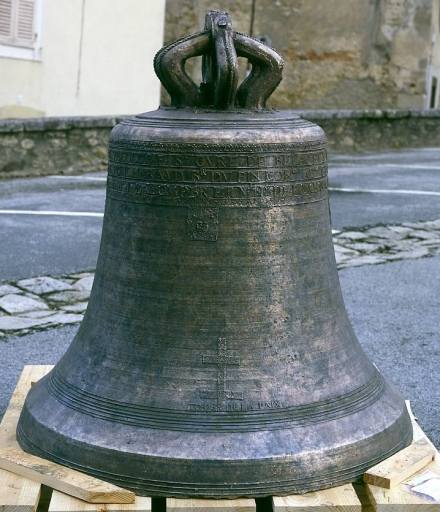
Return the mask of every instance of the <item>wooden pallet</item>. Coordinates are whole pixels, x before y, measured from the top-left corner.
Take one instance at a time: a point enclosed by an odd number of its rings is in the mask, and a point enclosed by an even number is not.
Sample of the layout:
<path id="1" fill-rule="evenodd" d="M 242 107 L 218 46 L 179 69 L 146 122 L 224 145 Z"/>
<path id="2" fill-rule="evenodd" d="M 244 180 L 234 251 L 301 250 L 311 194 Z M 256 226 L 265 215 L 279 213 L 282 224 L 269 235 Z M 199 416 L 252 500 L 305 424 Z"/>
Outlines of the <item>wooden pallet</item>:
<path id="1" fill-rule="evenodd" d="M 120 488 L 25 453 L 20 449 L 15 436 L 16 425 L 26 396 L 31 386 L 50 370 L 52 366 L 25 366 L 0 427 L 0 512 L 30 512 L 47 510 L 51 512 L 150 512 L 155 509 L 154 499 L 136 496 Z M 299 496 L 272 497 L 272 512 L 414 512 L 440 512 L 440 504 L 410 493 L 405 484 L 415 476 L 408 474 L 407 463 L 402 470 L 402 460 L 411 460 L 419 475 L 429 470 L 440 475 L 440 463 L 437 458 L 432 463 L 426 450 L 422 453 L 413 446 L 409 454 L 400 454 L 400 458 L 385 461 L 383 466 L 375 467 L 371 477 L 375 482 L 385 487 L 389 484 L 391 490 L 370 483 L 347 485 Z M 166 498 L 167 512 L 253 512 L 267 510 L 267 499 L 264 504 L 252 499 L 220 500 L 182 499 Z M 415 437 L 414 441 L 434 447 L 413 418 Z M 162 500 L 159 510 L 166 502 Z M 112 499 L 122 503 L 112 503 Z"/>

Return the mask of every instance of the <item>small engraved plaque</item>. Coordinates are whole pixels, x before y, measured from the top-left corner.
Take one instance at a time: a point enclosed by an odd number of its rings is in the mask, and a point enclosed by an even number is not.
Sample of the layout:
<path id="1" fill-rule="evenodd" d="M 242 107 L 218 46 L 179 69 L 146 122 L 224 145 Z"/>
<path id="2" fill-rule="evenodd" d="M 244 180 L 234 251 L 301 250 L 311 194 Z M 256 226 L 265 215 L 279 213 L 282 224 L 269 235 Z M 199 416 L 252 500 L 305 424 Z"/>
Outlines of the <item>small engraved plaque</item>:
<path id="1" fill-rule="evenodd" d="M 211 241 L 216 241 L 218 237 L 218 225 L 219 221 L 218 214 L 218 208 L 205 208 L 188 208 L 187 225 L 187 230 L 190 240 Z"/>

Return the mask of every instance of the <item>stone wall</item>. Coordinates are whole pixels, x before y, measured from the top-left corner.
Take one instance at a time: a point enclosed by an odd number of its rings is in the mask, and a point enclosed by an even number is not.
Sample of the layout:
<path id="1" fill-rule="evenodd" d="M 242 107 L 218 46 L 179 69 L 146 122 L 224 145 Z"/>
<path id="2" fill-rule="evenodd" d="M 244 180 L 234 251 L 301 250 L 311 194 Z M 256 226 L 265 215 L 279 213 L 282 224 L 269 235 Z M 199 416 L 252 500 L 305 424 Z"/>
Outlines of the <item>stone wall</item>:
<path id="1" fill-rule="evenodd" d="M 440 110 L 388 110 L 312 110 L 296 111 L 301 116 L 320 125 L 326 131 L 330 151 L 337 152 L 371 152 L 383 150 L 425 147 L 440 147 Z"/>
<path id="2" fill-rule="evenodd" d="M 284 79 L 270 101 L 273 107 L 325 109 L 392 108 L 425 108 L 429 102 L 426 97 L 428 71 L 434 49 L 432 45 L 433 29 L 433 0 L 221 0 L 167 0 L 166 9 L 165 42 L 203 29 L 204 15 L 209 9 L 224 9 L 231 13 L 234 29 L 259 37 L 265 37 L 285 59 Z M 200 79 L 193 64 L 189 70 L 196 82 Z"/>
<path id="3" fill-rule="evenodd" d="M 120 120 L 115 117 L 66 117 L 14 120 L 0 120 L 0 178 L 49 175 L 54 174 L 71 174 L 104 170 L 107 162 L 107 145 L 111 129 Z M 440 110 L 415 110 L 411 111 L 397 110 L 344 111 L 338 110 L 306 110 L 297 112 L 304 117 L 322 126 L 327 133 L 330 151 L 348 152 L 435 146 L 440 145 Z"/>
<path id="4" fill-rule="evenodd" d="M 118 122 L 117 118 L 111 117 L 67 117 L 51 118 L 43 118 L 8 120 L 0 120 L 0 178 L 61 174 L 72 174 L 106 169 L 107 163 L 107 144 L 111 128 Z"/>

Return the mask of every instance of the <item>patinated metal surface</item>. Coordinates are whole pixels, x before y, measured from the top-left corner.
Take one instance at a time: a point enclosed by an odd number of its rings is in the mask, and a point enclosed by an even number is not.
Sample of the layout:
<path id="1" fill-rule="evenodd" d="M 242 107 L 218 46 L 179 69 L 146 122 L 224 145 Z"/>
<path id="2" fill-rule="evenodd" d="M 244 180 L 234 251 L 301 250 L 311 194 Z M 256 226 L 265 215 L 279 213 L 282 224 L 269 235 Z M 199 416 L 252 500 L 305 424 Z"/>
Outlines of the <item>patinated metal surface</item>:
<path id="1" fill-rule="evenodd" d="M 388 385 L 363 352 L 353 332 L 343 304 L 332 245 L 327 190 L 326 140 L 322 129 L 288 111 L 278 112 L 261 108 L 280 78 L 282 62 L 275 52 L 250 38 L 234 33 L 225 13 L 210 13 L 205 31 L 163 48 L 156 58 L 156 69 L 177 107 L 143 114 L 122 122 L 112 131 L 105 217 L 98 266 L 89 306 L 76 338 L 54 370 L 30 390 L 16 433 L 23 449 L 90 473 L 146 495 L 224 497 L 282 495 L 338 485 L 358 478 L 364 470 L 410 443 L 413 433 L 402 397 Z M 182 79 L 184 59 L 204 54 L 204 83 L 200 88 Z M 253 73 L 237 88 L 236 52 L 253 60 Z"/>

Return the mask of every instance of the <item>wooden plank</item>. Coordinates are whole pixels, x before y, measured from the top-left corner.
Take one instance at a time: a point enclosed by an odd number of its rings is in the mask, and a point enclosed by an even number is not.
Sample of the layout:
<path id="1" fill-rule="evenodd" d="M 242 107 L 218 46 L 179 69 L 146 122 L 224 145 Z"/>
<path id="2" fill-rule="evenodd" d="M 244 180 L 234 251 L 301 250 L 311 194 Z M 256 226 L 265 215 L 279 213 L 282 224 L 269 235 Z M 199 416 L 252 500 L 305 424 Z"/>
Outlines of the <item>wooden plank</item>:
<path id="1" fill-rule="evenodd" d="M 27 479 L 25 479 L 14 474 L 0 469 L 0 512 L 34 512 L 36 509 L 39 501 L 41 488 L 40 484 Z"/>
<path id="2" fill-rule="evenodd" d="M 367 485 L 362 482 L 356 482 L 358 483 L 353 483 L 353 486 L 362 506 L 362 512 L 375 512 L 374 508 L 367 492 L 366 486 Z"/>
<path id="3" fill-rule="evenodd" d="M 423 438 L 412 443 L 411 445 L 371 468 L 364 474 L 363 478 L 364 482 L 387 489 L 391 489 L 422 469 L 432 462 L 435 458 L 436 450 L 428 443 Z"/>
<path id="4" fill-rule="evenodd" d="M 151 512 L 151 498 L 136 496 L 134 503 L 130 504 L 92 504 L 57 491 L 53 491 L 52 497 L 49 508 L 49 512 L 131 512 Z"/>
<path id="5" fill-rule="evenodd" d="M 12 448 L 8 449 L 4 448 L 0 450 L 0 468 L 14 473 L 20 476 L 34 480 L 51 488 L 68 494 L 91 503 L 133 503 L 135 499 L 134 493 L 80 472 L 27 453 L 20 449 Z"/>
<path id="6" fill-rule="evenodd" d="M 255 499 L 217 499 L 186 499 L 166 498 L 166 512 L 205 512 L 210 509 L 214 512 L 255 512 L 256 508 Z"/>
<path id="7" fill-rule="evenodd" d="M 430 499 L 412 493 L 406 488 L 406 483 L 423 474 L 427 471 L 431 471 L 440 475 L 440 464 L 438 451 L 436 453 L 436 459 L 427 466 L 415 474 L 411 475 L 407 480 L 401 483 L 397 487 L 390 489 L 386 489 L 369 484 L 365 484 L 367 492 L 371 501 L 377 512 L 440 512 L 440 502 L 436 503 Z M 413 426 L 414 436 L 414 442 L 418 442 L 423 441 L 434 448 L 434 446 L 418 424 L 412 412 L 409 401 L 406 402 Z"/>
<path id="8" fill-rule="evenodd" d="M 370 498 L 375 508 L 376 512 L 440 512 L 440 502 L 435 502 L 419 495 L 415 495 L 408 490 L 405 485 L 407 481 L 392 489 L 386 489 L 369 484 L 366 485 Z M 440 475 L 440 465 L 438 461 L 434 461 L 428 466 L 416 474 L 411 476 L 408 480 L 410 481 L 427 471 L 431 471 Z"/>
<path id="9" fill-rule="evenodd" d="M 31 387 L 32 383 L 37 381 L 49 372 L 53 366 L 47 365 L 27 365 L 23 370 L 5 413 L 0 426 L 0 448 L 9 448 L 13 447 L 18 448 L 15 432 L 19 417 L 26 397 L 28 392 Z"/>
<path id="10" fill-rule="evenodd" d="M 29 454 L 21 450 L 16 440 L 15 433 L 19 417 L 27 394 L 31 387 L 32 383 L 37 381 L 51 370 L 53 366 L 46 365 L 42 366 L 33 365 L 24 367 L 23 371 L 9 404 L 0 427 L 0 468 L 11 471 L 19 476 L 30 479 L 40 484 L 44 484 L 52 488 L 69 493 L 78 498 L 95 503 L 133 503 L 135 496 L 132 492 L 65 467 Z"/>
<path id="11" fill-rule="evenodd" d="M 274 512 L 362 512 L 362 505 L 352 485 L 348 484 L 341 486 L 316 492 L 312 492 L 302 495 L 294 495 L 283 497 L 273 497 L 273 508 Z"/>
<path id="12" fill-rule="evenodd" d="M 41 486 L 39 483 L 0 469 L 0 512 L 32 512 L 36 510 L 40 498 L 41 490 Z M 53 366 L 25 366 L 20 377 L 0 425 L 0 448 L 8 448 L 13 447 L 18 448 L 15 435 L 16 426 L 27 393 L 31 386 L 31 381 L 37 381 L 50 370 Z"/>
<path id="13" fill-rule="evenodd" d="M 417 418 L 415 417 L 411 407 L 410 401 L 406 400 L 405 402 L 412 422 L 413 430 L 413 443 L 422 439 L 435 449 L 437 451 L 434 445 L 424 432 L 418 423 Z"/>

